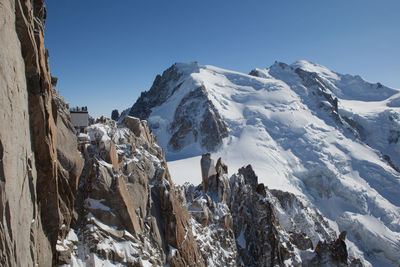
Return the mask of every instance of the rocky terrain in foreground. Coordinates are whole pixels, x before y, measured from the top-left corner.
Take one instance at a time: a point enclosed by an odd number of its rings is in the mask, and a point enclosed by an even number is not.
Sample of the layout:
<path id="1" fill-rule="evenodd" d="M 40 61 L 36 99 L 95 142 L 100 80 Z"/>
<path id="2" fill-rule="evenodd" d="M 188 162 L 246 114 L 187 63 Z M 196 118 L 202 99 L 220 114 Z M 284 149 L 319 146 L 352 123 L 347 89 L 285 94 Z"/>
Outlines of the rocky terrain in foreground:
<path id="1" fill-rule="evenodd" d="M 338 234 L 315 208 L 308 207 L 293 194 L 276 190 L 270 190 L 260 183 L 250 164 L 231 176 L 227 175 L 227 166 L 219 159 L 215 165 L 209 154 L 204 154 L 201 163 L 203 182 L 198 186 L 187 184 L 181 187 L 174 184 L 170 176 L 162 149 L 157 145 L 145 122 L 133 117 L 126 116 L 120 124 L 108 119 L 99 120 L 87 128 L 88 133 L 79 136 L 81 150 L 85 158 L 85 165 L 80 181 L 76 204 L 77 220 L 65 238 L 59 239 L 57 243 L 57 256 L 60 264 L 76 266 L 93 266 L 106 264 L 114 266 L 202 266 L 292 266 L 305 265 L 362 266 L 362 260 L 348 257 L 345 232 Z"/>

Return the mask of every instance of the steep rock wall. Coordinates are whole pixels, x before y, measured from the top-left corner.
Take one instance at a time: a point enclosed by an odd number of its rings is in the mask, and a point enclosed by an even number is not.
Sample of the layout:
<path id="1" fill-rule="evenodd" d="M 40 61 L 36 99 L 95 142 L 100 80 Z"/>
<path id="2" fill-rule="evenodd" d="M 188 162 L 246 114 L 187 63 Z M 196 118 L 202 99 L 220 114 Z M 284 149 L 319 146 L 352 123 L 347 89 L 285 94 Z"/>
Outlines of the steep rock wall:
<path id="1" fill-rule="evenodd" d="M 0 36 L 2 47 L 0 54 L 0 95 L 0 114 L 1 118 L 0 133 L 0 249 L 0 266 L 50 266 L 57 262 L 55 251 L 57 239 L 67 233 L 72 217 L 77 180 L 80 174 L 83 162 L 76 148 L 76 138 L 67 122 L 61 118 L 64 114 L 54 100 L 48 61 L 48 53 L 44 45 L 44 25 L 46 17 L 46 8 L 43 0 L 19 0 L 13 1 L 8 0 L 0 2 L 0 15 L 1 19 Z"/>
<path id="2" fill-rule="evenodd" d="M 33 266 L 37 256 L 35 245 L 40 238 L 37 229 L 40 223 L 38 220 L 36 200 L 36 184 L 37 178 L 35 165 L 36 161 L 31 148 L 32 147 L 30 131 L 28 103 L 28 94 L 25 73 L 25 64 L 21 52 L 21 46 L 15 28 L 15 1 L 2 1 L 0 8 L 1 27 L 0 32 L 0 41 L 2 45 L 0 60 L 0 112 L 1 116 L 0 131 L 0 238 L 0 265 L 7 266 Z M 50 249 L 45 243 L 41 247 L 44 255 Z"/>

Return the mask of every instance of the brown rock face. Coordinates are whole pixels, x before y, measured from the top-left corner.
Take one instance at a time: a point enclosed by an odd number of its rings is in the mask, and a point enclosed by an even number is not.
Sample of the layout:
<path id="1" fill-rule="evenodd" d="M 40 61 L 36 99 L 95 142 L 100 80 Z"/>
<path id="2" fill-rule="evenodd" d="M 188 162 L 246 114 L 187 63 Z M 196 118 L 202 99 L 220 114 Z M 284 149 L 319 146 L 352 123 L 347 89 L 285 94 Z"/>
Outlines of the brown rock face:
<path id="1" fill-rule="evenodd" d="M 36 259 L 35 244 L 31 244 L 30 235 L 36 241 L 38 233 L 36 228 L 40 223 L 36 214 L 37 205 L 31 200 L 36 198 L 36 175 L 35 158 L 33 154 L 30 133 L 28 103 L 28 96 L 24 65 L 19 40 L 15 30 L 15 1 L 2 1 L 0 8 L 0 41 L 1 45 L 0 54 L 0 129 L 0 266 L 33 266 Z M 32 224 L 33 218 L 38 222 Z M 43 245 L 43 250 L 47 249 Z"/>
<path id="2" fill-rule="evenodd" d="M 57 118 L 56 122 L 57 130 L 57 179 L 58 183 L 57 188 L 58 210 L 60 216 L 58 224 L 66 226 L 64 227 L 59 227 L 58 238 L 64 238 L 67 234 L 73 221 L 73 209 L 78 189 L 78 183 L 84 164 L 84 160 L 77 149 L 78 146 L 74 128 L 70 121 L 70 117 L 69 110 L 65 103 L 56 90 L 54 90 L 53 103 L 57 108 Z"/>
<path id="3" fill-rule="evenodd" d="M 140 136 L 142 132 L 142 128 L 141 125 L 140 120 L 141 119 L 129 116 L 128 116 L 123 119 L 123 123 L 137 136 Z"/>
<path id="4" fill-rule="evenodd" d="M 64 235 L 71 223 L 77 182 L 83 162 L 76 149 L 76 141 L 64 119 L 58 116 L 59 109 L 54 100 L 48 62 L 48 53 L 44 46 L 43 32 L 46 15 L 46 9 L 43 0 L 18 0 L 14 1 L 2 1 L 0 8 L 1 25 L 0 30 L 1 45 L 0 94 L 6 97 L 1 97 L 0 114 L 1 118 L 0 139 L 1 148 L 0 215 L 0 266 L 49 266 L 56 262 L 55 246 L 58 237 Z M 59 230 L 64 223 L 64 230 Z"/>
<path id="5" fill-rule="evenodd" d="M 181 204 L 186 202 L 178 190 L 174 185 L 168 176 L 168 180 L 164 180 L 163 186 L 160 187 L 161 203 L 161 213 L 165 220 L 165 236 L 167 241 L 177 252 L 172 254 L 170 265 L 173 266 L 205 266 L 203 260 L 200 256 L 189 222 L 189 215 L 186 207 Z"/>
<path id="6" fill-rule="evenodd" d="M 118 125 L 113 121 L 104 118 L 101 123 L 93 125 L 87 128 L 90 143 L 86 143 L 83 148 L 86 161 L 84 170 L 80 180 L 77 206 L 78 212 L 78 222 L 75 228 L 82 246 L 89 252 L 95 254 L 103 260 L 113 260 L 114 262 L 130 266 L 141 266 L 141 261 L 149 261 L 157 266 L 168 264 L 172 266 L 204 266 L 191 229 L 190 219 L 181 190 L 173 184 L 168 171 L 162 149 L 155 144 L 155 138 L 149 131 L 145 122 L 129 116 L 124 119 L 123 124 Z M 70 257 L 81 257 L 78 251 L 70 250 L 66 241 L 64 245 L 63 261 L 67 262 Z M 114 166 L 109 156 L 111 149 L 110 143 L 115 144 L 115 149 L 120 161 L 118 166 Z M 128 247 L 127 244 L 138 249 L 123 251 L 116 249 L 110 243 L 121 243 L 121 247 Z"/>
<path id="7" fill-rule="evenodd" d="M 48 62 L 48 56 L 47 51 L 44 46 L 44 24 L 46 17 L 44 1 L 21 1 L 15 2 L 16 16 L 16 26 L 17 32 L 21 45 L 21 50 L 25 65 L 25 72 L 28 95 L 28 105 L 31 137 L 32 145 L 35 155 L 35 160 L 37 172 L 37 182 L 36 191 L 38 204 L 44 231 L 50 242 L 50 247 L 55 247 L 58 234 L 60 219 L 60 212 L 55 212 L 51 215 L 49 211 L 58 211 L 57 168 L 57 154 L 56 150 L 57 142 L 57 134 L 55 118 L 57 109 L 52 104 L 52 88 Z"/>
<path id="8" fill-rule="evenodd" d="M 136 135 L 136 137 L 141 137 L 145 140 L 153 144 L 156 142 L 156 138 L 150 131 L 147 125 L 147 122 L 143 120 L 142 121 L 138 118 L 129 116 L 127 116 L 123 119 L 122 123 Z"/>
<path id="9" fill-rule="evenodd" d="M 209 186 L 209 182 L 211 182 L 211 180 L 215 180 L 215 178 L 217 174 L 213 159 L 211 159 L 211 155 L 212 154 L 208 153 L 204 155 L 203 155 L 201 159 L 201 167 L 202 177 L 203 191 L 206 192 L 208 191 Z"/>

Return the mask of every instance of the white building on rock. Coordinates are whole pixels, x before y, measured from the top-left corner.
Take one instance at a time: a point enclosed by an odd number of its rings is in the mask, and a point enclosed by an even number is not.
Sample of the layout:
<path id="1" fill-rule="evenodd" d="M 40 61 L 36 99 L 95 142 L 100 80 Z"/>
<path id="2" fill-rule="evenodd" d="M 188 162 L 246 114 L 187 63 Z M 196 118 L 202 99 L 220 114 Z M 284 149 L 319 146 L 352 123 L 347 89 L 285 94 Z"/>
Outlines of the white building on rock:
<path id="1" fill-rule="evenodd" d="M 89 124 L 89 116 L 88 112 L 87 107 L 76 107 L 70 109 L 71 117 L 71 122 L 75 128 L 77 133 L 81 133 L 85 131 L 84 130 Z"/>

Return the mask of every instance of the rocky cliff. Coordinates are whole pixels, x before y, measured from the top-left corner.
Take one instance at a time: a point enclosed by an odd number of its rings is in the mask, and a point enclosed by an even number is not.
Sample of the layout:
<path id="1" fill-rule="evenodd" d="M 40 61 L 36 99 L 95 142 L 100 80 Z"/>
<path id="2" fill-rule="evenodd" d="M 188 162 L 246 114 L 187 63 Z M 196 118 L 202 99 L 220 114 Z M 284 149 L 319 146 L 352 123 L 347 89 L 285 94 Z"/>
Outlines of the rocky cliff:
<path id="1" fill-rule="evenodd" d="M 346 232 L 341 233 L 337 238 L 335 231 L 317 209 L 311 206 L 306 206 L 301 199 L 290 193 L 274 190 L 270 190 L 262 184 L 258 184 L 258 178 L 250 165 L 239 169 L 237 173 L 229 177 L 227 173 L 228 167 L 219 158 L 215 166 L 210 154 L 204 154 L 201 160 L 203 183 L 197 186 L 187 184 L 183 186 L 186 196 L 187 205 L 192 216 L 192 224 L 200 251 L 208 266 L 324 266 L 328 265 L 337 266 L 355 266 L 362 265 L 359 259 L 355 259 L 348 256 L 347 249 L 345 242 Z"/>
<path id="2" fill-rule="evenodd" d="M 87 128 L 88 134 L 80 134 L 79 139 L 79 145 L 85 158 L 85 166 L 80 180 L 76 208 L 78 219 L 66 237 L 58 240 L 57 247 L 60 263 L 76 266 L 95 266 L 99 264 L 121 264 L 131 266 L 146 266 L 150 264 L 156 266 L 163 266 L 168 263 L 172 266 L 205 266 L 201 257 L 190 226 L 188 210 L 183 202 L 180 189 L 174 185 L 169 174 L 162 149 L 156 143 L 156 139 L 149 131 L 146 122 L 129 116 L 124 119 L 122 124 L 117 125 L 115 121 L 107 119 L 98 120 L 97 123 Z"/>
<path id="3" fill-rule="evenodd" d="M 169 151 L 180 151 L 189 145 L 195 143 L 199 143 L 200 148 L 207 151 L 213 151 L 222 143 L 222 139 L 228 136 L 228 129 L 226 124 L 222 119 L 217 109 L 211 100 L 206 87 L 200 84 L 190 84 L 196 88 L 178 100 L 172 100 L 173 105 L 177 105 L 176 109 L 164 109 L 159 112 L 174 115 L 171 121 L 167 126 L 165 120 L 158 120 L 159 116 L 152 116 L 150 128 L 154 130 L 157 129 L 170 133 L 170 137 L 165 141 Z M 184 64 L 174 64 L 161 75 L 157 75 L 150 90 L 142 93 L 138 100 L 126 114 L 122 114 L 121 118 L 127 114 L 147 120 L 152 112 L 170 100 L 172 96 L 187 86 L 185 79 L 191 72 L 196 73 L 200 71 L 196 61 L 185 66 Z"/>
<path id="4" fill-rule="evenodd" d="M 48 60 L 48 53 L 44 45 L 44 27 L 46 16 L 45 2 L 40 0 L 30 1 L 16 1 L 2 1 L 0 6 L 1 22 L 0 35 L 2 47 L 0 61 L 1 66 L 0 85 L 1 94 L 0 163 L 1 176 L 0 189 L 1 196 L 0 207 L 0 263 L 4 266 L 50 266 L 56 263 L 56 241 L 65 235 L 72 219 L 75 192 L 83 161 L 76 148 L 76 140 L 68 119 L 62 111 L 64 107 L 58 105 L 54 99 Z"/>

